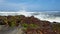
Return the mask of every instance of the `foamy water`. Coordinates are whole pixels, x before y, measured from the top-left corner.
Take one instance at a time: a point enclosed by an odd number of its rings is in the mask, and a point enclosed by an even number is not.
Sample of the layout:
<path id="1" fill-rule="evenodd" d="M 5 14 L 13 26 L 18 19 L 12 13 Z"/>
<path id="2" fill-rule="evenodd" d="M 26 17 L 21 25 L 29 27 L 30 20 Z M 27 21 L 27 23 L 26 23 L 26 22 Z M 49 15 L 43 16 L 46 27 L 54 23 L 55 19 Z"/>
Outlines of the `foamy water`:
<path id="1" fill-rule="evenodd" d="M 2 16 L 6 16 L 11 15 L 13 16 L 18 15 L 25 15 L 27 17 L 28 16 L 32 16 L 32 15 L 37 18 L 41 20 L 47 20 L 51 22 L 55 21 L 56 22 L 60 22 L 60 16 L 59 11 L 53 11 L 49 12 L 51 11 L 41 12 L 43 11 L 39 12 L 31 12 L 23 11 L 20 11 L 16 12 L 0 12 L 1 17 Z"/>

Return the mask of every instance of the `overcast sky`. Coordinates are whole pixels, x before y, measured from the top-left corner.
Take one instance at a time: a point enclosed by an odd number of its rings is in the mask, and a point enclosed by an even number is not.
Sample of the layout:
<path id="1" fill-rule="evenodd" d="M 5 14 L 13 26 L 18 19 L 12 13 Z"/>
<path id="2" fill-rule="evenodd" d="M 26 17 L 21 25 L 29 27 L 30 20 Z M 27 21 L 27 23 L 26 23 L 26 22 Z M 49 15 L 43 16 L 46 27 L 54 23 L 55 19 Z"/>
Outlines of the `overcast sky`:
<path id="1" fill-rule="evenodd" d="M 22 9 L 27 10 L 60 10 L 60 0 L 0 0 L 0 10 L 4 10 L 2 11 L 9 10 L 15 10 L 13 11 L 24 10 Z"/>

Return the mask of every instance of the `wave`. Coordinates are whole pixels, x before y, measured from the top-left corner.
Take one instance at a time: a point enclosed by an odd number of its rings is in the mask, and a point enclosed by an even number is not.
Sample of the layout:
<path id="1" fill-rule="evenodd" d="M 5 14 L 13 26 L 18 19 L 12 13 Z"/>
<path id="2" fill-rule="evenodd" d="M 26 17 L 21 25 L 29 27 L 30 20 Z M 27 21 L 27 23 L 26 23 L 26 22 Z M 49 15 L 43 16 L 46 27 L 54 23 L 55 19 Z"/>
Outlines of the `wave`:
<path id="1" fill-rule="evenodd" d="M 60 22 L 60 11 L 54 11 L 56 12 L 52 11 L 51 12 L 49 11 L 43 11 L 45 12 L 41 11 L 39 12 L 35 11 L 37 12 L 31 12 L 23 11 L 19 11 L 17 12 L 0 12 L 0 16 L 7 16 L 12 15 L 10 16 L 21 15 L 25 15 L 26 17 L 29 16 L 33 16 L 41 20 L 47 20 L 51 22 L 55 21 L 56 22 Z"/>

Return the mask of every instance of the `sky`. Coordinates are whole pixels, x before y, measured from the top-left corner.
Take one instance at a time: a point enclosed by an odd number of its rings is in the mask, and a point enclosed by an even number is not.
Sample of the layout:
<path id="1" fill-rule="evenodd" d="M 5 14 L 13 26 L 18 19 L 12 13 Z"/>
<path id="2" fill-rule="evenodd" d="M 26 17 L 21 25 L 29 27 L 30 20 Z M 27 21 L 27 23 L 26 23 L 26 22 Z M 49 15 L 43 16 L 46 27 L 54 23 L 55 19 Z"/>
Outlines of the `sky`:
<path id="1" fill-rule="evenodd" d="M 60 10 L 60 0 L 0 0 L 0 11 L 13 11 L 26 10 L 58 10 L 56 11 Z"/>

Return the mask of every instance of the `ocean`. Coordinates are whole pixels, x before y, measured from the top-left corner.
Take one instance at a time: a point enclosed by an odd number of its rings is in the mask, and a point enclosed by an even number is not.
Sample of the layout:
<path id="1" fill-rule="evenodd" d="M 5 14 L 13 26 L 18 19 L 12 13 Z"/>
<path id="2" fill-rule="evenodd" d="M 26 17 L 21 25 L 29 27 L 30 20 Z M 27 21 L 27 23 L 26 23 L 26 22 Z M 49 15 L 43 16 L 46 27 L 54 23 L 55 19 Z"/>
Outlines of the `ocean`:
<path id="1" fill-rule="evenodd" d="M 19 11 L 15 12 L 0 12 L 0 16 L 6 16 L 13 15 L 11 16 L 20 15 L 25 15 L 27 17 L 33 16 L 41 20 L 46 20 L 52 22 L 60 22 L 60 11 L 42 11 L 36 12 L 38 11 L 33 12 L 27 11 Z"/>

